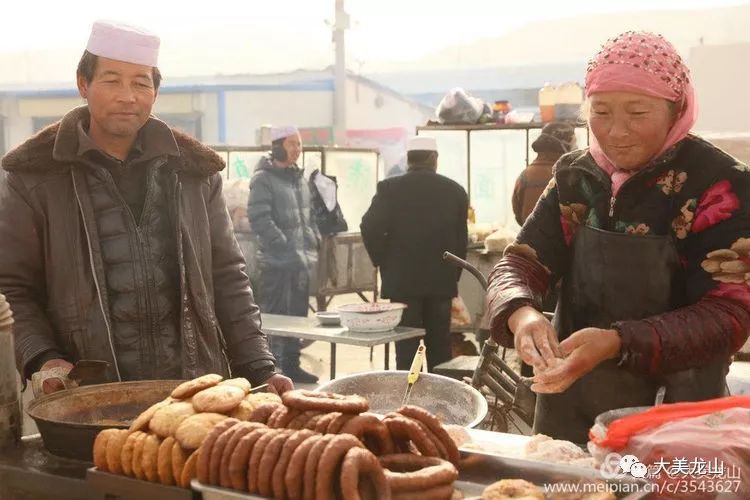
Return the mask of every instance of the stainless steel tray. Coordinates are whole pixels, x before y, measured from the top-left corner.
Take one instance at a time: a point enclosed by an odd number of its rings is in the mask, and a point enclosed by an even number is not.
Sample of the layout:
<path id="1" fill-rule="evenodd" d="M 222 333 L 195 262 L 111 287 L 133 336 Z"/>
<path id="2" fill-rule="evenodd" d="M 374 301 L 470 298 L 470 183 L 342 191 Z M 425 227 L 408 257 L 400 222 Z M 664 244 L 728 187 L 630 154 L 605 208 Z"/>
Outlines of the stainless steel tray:
<path id="1" fill-rule="evenodd" d="M 599 488 L 611 491 L 618 499 L 635 500 L 648 497 L 647 481 L 625 477 L 610 479 L 603 477 L 599 471 L 595 469 L 516 458 L 499 456 L 494 454 L 462 451 L 462 465 L 458 482 L 456 486 L 462 490 L 468 499 L 480 495 L 483 488 L 502 479 L 523 479 L 533 483 L 547 491 L 547 487 L 557 483 L 581 484 L 581 492 L 586 485 L 600 484 Z"/>
<path id="2" fill-rule="evenodd" d="M 557 483 L 579 484 L 582 492 L 585 484 L 599 484 L 598 488 L 607 488 L 620 500 L 639 500 L 647 497 L 648 493 L 646 488 L 647 482 L 635 478 L 605 479 L 598 470 L 559 464 L 548 463 L 517 458 L 502 457 L 492 454 L 462 451 L 463 463 L 458 481 L 455 483 L 455 487 L 461 490 L 467 500 L 478 499 L 485 487 L 502 479 L 524 479 L 533 483 L 542 488 Z M 204 500 L 263 500 L 263 498 L 243 492 L 219 487 L 204 485 L 194 479 L 191 484 L 192 488 L 202 494 Z"/>

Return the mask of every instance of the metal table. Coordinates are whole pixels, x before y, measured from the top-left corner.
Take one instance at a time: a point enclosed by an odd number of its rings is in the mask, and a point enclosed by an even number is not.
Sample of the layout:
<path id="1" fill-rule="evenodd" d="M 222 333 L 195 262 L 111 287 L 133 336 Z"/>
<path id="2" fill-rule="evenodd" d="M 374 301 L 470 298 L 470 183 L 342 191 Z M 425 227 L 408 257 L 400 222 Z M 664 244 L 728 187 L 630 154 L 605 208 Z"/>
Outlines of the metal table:
<path id="1" fill-rule="evenodd" d="M 48 453 L 43 447 L 41 439 L 38 435 L 25 437 L 19 447 L 0 450 L 0 499 L 30 498 L 43 500 L 51 499 L 92 500 L 98 498 L 86 483 L 86 469 L 92 465 L 90 463 L 56 457 Z"/>
<path id="2" fill-rule="evenodd" d="M 406 327 L 398 327 L 388 332 L 365 333 L 351 332 L 345 327 L 321 327 L 314 317 L 302 317 L 268 314 L 262 314 L 262 329 L 268 336 L 289 337 L 317 341 L 322 341 L 330 343 L 331 358 L 330 363 L 330 378 L 334 380 L 336 372 L 336 344 L 344 344 L 363 347 L 372 347 L 383 344 L 385 355 L 384 369 L 389 369 L 390 342 L 425 336 L 425 329 Z"/>

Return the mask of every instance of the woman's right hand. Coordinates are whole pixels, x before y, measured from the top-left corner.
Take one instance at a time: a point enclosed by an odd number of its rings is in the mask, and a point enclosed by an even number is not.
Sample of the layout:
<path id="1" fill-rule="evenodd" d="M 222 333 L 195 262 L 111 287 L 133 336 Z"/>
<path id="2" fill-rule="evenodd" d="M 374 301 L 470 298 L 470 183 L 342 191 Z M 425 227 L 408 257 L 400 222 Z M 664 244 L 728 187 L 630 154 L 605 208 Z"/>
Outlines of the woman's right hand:
<path id="1" fill-rule="evenodd" d="M 545 370 L 554 359 L 562 357 L 556 332 L 548 319 L 540 312 L 529 306 L 523 306 L 512 313 L 508 320 L 508 325 L 514 336 L 514 342 L 515 348 L 524 362 L 540 370 Z"/>

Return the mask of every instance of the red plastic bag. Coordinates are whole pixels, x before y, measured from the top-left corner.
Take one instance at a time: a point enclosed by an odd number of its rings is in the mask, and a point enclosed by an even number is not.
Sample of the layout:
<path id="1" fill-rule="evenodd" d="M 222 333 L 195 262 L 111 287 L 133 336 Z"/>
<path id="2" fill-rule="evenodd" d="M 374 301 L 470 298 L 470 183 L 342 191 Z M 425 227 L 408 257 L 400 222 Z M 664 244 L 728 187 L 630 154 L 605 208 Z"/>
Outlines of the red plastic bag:
<path id="1" fill-rule="evenodd" d="M 647 479 L 653 483 L 656 497 L 682 500 L 715 498 L 719 494 L 725 494 L 725 498 L 750 498 L 750 408 L 732 408 L 713 413 L 672 422 L 631 437 L 628 444 L 620 453 L 636 456 L 648 469 Z"/>
<path id="2" fill-rule="evenodd" d="M 684 499 L 707 499 L 722 494 L 721 499 L 750 498 L 750 396 L 733 396 L 694 403 L 681 403 L 661 405 L 640 413 L 621 418 L 610 423 L 605 433 L 600 426 L 593 426 L 590 433 L 589 451 L 607 472 L 627 473 L 650 481 L 655 498 Z M 638 474 L 625 469 L 623 461 L 629 461 L 628 467 L 640 461 Z"/>
<path id="3" fill-rule="evenodd" d="M 608 448 L 612 450 L 618 450 L 626 446 L 631 437 L 669 422 L 673 422 L 682 419 L 704 415 L 731 408 L 743 408 L 750 409 L 750 396 L 732 396 L 698 402 L 668 404 L 657 406 L 643 412 L 618 419 L 609 424 L 606 435 L 602 438 L 590 430 L 589 437 L 591 442 L 600 447 Z"/>

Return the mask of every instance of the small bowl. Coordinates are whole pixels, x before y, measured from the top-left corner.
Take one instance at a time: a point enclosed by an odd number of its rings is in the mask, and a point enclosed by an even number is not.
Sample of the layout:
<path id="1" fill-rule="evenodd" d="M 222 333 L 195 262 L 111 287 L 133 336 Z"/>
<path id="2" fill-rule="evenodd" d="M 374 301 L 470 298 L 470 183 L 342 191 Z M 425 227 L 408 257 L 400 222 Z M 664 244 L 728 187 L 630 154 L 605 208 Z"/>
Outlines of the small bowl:
<path id="1" fill-rule="evenodd" d="M 316 318 L 321 326 L 341 326 L 341 317 L 339 313 L 334 311 L 320 311 L 315 313 Z"/>
<path id="2" fill-rule="evenodd" d="M 343 325 L 353 332 L 369 333 L 372 332 L 383 332 L 392 330 L 400 323 L 403 311 L 407 307 L 406 304 L 394 302 L 379 302 L 375 303 L 360 303 L 343 305 L 337 309 L 341 316 L 341 321 Z"/>

